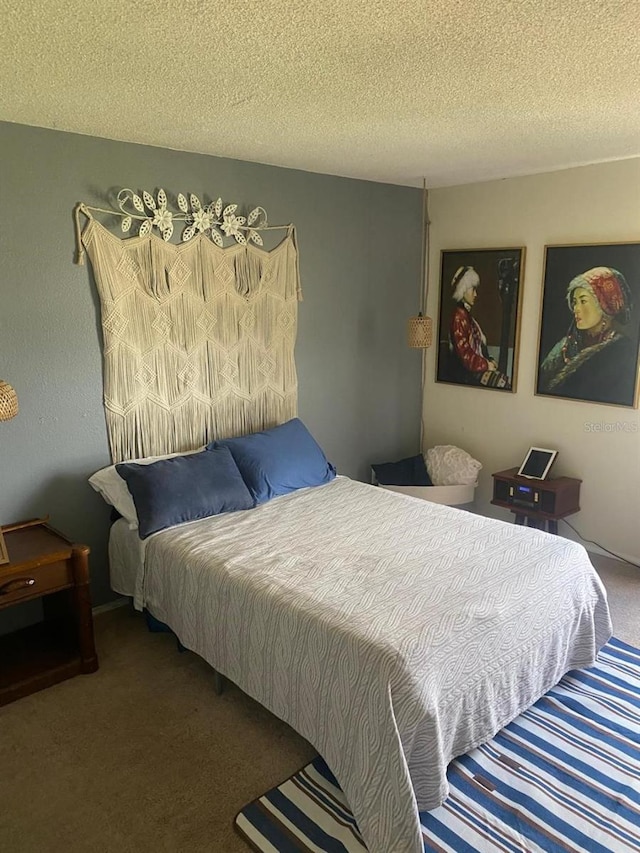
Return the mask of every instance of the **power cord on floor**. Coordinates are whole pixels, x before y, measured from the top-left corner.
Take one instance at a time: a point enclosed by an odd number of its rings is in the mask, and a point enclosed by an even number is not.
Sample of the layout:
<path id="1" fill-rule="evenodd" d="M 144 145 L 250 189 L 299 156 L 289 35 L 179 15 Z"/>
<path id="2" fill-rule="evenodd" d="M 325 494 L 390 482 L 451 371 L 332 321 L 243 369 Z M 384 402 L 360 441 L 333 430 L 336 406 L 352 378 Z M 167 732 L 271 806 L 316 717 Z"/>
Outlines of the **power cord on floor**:
<path id="1" fill-rule="evenodd" d="M 587 539 L 570 523 L 564 518 L 563 521 L 579 536 L 582 541 L 595 545 L 602 550 L 616 558 L 624 562 L 637 568 L 640 568 L 640 564 L 633 562 L 627 558 L 620 555 L 608 549 L 597 542 Z"/>

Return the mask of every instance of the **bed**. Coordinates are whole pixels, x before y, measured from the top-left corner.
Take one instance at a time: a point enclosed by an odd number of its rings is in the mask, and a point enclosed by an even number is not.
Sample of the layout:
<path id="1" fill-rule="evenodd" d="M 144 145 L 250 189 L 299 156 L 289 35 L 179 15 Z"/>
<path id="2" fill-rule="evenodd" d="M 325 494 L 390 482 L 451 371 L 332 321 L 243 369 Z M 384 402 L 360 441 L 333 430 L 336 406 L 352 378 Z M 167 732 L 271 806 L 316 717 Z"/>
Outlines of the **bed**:
<path id="1" fill-rule="evenodd" d="M 418 812 L 438 806 L 447 797 L 447 762 L 489 738 L 560 680 L 565 671 L 592 664 L 599 649 L 612 635 L 605 593 L 583 547 L 561 538 L 337 476 L 329 482 L 276 497 L 252 508 L 183 523 L 140 539 L 124 520 L 114 523 L 109 541 L 112 587 L 171 627 L 181 642 L 309 740 L 330 765 L 346 795 L 370 853 L 423 853 Z"/>

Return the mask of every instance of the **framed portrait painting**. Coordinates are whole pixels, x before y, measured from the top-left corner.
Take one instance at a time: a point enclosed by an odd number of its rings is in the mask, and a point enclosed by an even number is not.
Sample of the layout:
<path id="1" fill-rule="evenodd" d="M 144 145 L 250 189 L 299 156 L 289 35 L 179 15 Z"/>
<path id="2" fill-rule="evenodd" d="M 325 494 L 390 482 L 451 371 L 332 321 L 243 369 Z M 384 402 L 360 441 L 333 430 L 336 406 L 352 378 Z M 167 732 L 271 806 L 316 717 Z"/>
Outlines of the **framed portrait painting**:
<path id="1" fill-rule="evenodd" d="M 439 325 L 436 381 L 510 392 L 516 391 L 520 312 L 525 248 L 444 250 L 441 258 Z"/>
<path id="2" fill-rule="evenodd" d="M 597 403 L 636 407 L 638 403 L 638 360 L 640 339 L 640 243 L 628 243 L 546 246 L 539 343 L 536 394 Z"/>

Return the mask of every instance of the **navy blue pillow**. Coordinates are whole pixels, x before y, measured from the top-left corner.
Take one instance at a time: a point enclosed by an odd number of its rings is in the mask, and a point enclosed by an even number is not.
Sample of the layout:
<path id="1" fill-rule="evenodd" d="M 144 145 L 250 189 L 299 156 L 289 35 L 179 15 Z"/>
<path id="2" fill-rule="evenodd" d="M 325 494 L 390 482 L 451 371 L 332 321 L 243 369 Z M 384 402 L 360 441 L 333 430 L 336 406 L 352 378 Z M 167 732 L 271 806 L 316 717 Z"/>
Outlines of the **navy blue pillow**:
<path id="1" fill-rule="evenodd" d="M 139 538 L 144 539 L 153 533 L 184 522 L 204 518 L 226 512 L 252 508 L 254 503 L 230 452 L 227 448 L 221 447 L 213 452 L 206 450 L 199 453 L 165 459 L 146 465 L 134 463 L 123 463 L 116 465 L 116 469 L 126 482 L 133 499 L 138 517 Z"/>
<path id="2" fill-rule="evenodd" d="M 276 496 L 283 495 L 301 488 L 326 484 L 336 477 L 335 468 L 327 460 L 325 454 L 302 422 L 296 418 L 274 428 L 244 436 L 216 441 L 208 445 L 208 450 L 226 447 L 230 450 L 246 484 L 256 503 L 263 503 Z"/>
<path id="3" fill-rule="evenodd" d="M 382 485 L 432 486 L 433 484 L 427 470 L 422 453 L 395 462 L 376 464 L 372 466 L 377 482 Z"/>

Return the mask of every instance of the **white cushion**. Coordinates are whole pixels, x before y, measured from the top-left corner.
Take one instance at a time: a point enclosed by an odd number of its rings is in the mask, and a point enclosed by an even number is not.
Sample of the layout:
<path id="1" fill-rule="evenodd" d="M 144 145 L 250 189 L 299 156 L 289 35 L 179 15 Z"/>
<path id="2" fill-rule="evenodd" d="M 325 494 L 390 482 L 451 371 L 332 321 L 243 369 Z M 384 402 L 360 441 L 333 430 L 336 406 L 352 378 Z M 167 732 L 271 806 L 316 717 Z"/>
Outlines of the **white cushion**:
<path id="1" fill-rule="evenodd" d="M 463 485 L 468 485 L 476 483 L 478 474 L 482 468 L 482 464 L 465 451 L 455 446 L 443 445 L 428 449 L 425 455 L 425 461 L 428 472 L 434 486 Z"/>
<path id="2" fill-rule="evenodd" d="M 113 506 L 128 523 L 130 529 L 136 529 L 138 525 L 138 519 L 133 499 L 125 481 L 117 471 L 115 464 L 99 470 L 90 477 L 88 482 L 103 498 L 109 505 Z M 196 453 L 203 450 L 204 446 L 195 450 L 135 459 L 126 461 L 145 465 L 161 460 Z"/>

